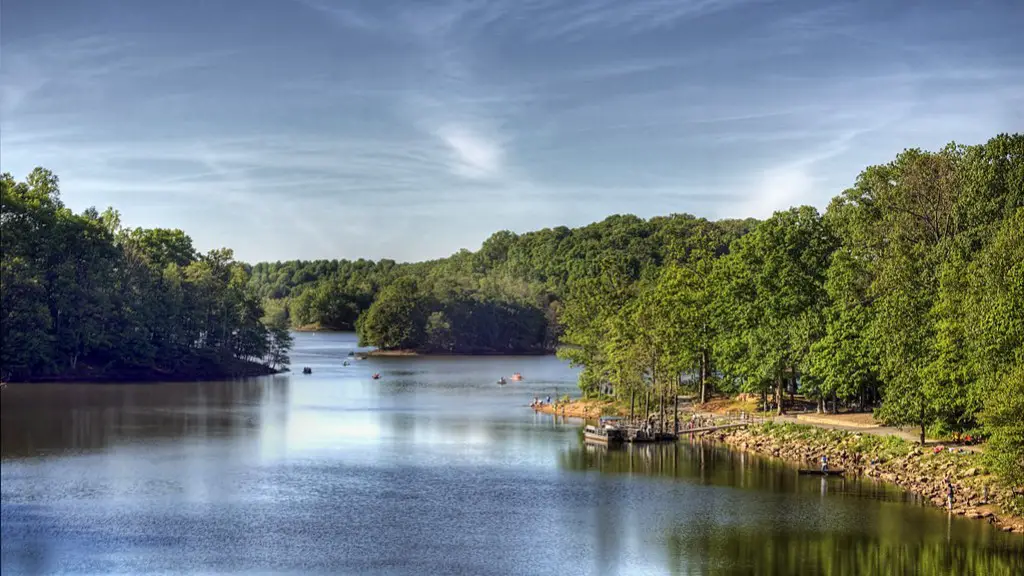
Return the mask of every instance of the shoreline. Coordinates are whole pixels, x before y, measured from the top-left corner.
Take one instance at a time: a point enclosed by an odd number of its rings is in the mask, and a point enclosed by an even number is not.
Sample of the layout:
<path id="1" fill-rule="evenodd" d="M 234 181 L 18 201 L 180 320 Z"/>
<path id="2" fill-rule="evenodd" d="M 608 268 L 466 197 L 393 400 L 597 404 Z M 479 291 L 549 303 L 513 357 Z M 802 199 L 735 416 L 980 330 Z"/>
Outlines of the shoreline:
<path id="1" fill-rule="evenodd" d="M 381 357 L 498 357 L 524 357 L 547 356 L 554 355 L 556 351 L 523 351 L 515 352 L 493 351 L 458 352 L 444 352 L 430 351 L 426 352 L 422 351 L 405 349 L 399 349 L 397 350 L 375 350 L 364 352 L 356 352 L 355 355 L 362 358 Z"/>
<path id="2" fill-rule="evenodd" d="M 997 477 L 988 474 L 978 452 L 951 453 L 947 449 L 937 453 L 930 447 L 924 447 L 893 436 L 875 436 L 858 432 L 825 429 L 813 425 L 769 422 L 751 425 L 744 429 L 733 429 L 703 433 L 700 437 L 722 442 L 732 448 L 781 459 L 794 464 L 817 467 L 821 454 L 827 455 L 835 468 L 850 471 L 854 474 L 886 482 L 918 495 L 937 508 L 947 508 L 944 478 L 948 475 L 954 484 L 955 496 L 952 514 L 988 521 L 1003 531 L 1024 534 L 1024 517 L 1007 512 L 1010 500 L 1021 495 L 1010 488 L 1000 484 Z M 988 499 L 984 500 L 984 488 L 988 485 Z"/>
<path id="3" fill-rule="evenodd" d="M 877 435 L 869 433 L 867 425 L 860 430 L 829 429 L 824 417 L 811 417 L 804 423 L 778 423 L 771 420 L 741 428 L 703 432 L 693 436 L 721 442 L 733 448 L 764 456 L 776 457 L 792 464 L 816 467 L 821 455 L 827 455 L 835 468 L 848 470 L 853 474 L 883 481 L 920 496 L 935 507 L 946 508 L 944 477 L 948 475 L 955 486 L 955 498 L 952 513 L 963 517 L 988 521 L 1004 532 L 1024 534 L 1024 516 L 1010 513 L 1011 500 L 1024 498 L 1024 489 L 1002 485 L 997 477 L 987 473 L 986 466 L 977 450 L 953 453 L 946 450 L 936 453 L 932 447 L 919 445 L 894 435 Z M 536 412 L 571 418 L 594 419 L 604 415 L 627 416 L 614 401 L 578 399 L 568 403 L 544 405 L 531 408 Z M 708 408 L 700 413 L 722 412 L 710 402 Z M 988 500 L 984 499 L 984 488 L 988 485 Z M 694 411 L 680 406 L 681 413 Z"/>
<path id="4" fill-rule="evenodd" d="M 318 324 L 311 324 L 295 327 L 290 327 L 289 329 L 294 332 L 315 333 L 346 333 L 355 332 L 355 328 L 342 328 L 344 329 L 329 328 L 324 327 Z"/>
<path id="5" fill-rule="evenodd" d="M 205 371 L 201 368 L 175 372 L 162 370 L 155 368 L 135 368 L 109 371 L 95 371 L 90 367 L 84 366 L 75 373 L 37 376 L 26 379 L 13 379 L 4 383 L 10 385 L 59 384 L 148 384 L 219 381 L 260 377 L 286 373 L 289 369 L 273 369 L 266 365 L 257 362 L 241 361 L 228 367 L 220 367 L 215 371 Z"/>

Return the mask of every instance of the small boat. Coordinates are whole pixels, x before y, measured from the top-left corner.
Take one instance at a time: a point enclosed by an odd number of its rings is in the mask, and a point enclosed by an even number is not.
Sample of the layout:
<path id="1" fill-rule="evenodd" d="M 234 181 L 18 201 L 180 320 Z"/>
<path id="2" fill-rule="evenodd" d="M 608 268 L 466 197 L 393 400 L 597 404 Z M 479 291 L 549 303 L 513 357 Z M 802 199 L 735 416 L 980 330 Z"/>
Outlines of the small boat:
<path id="1" fill-rule="evenodd" d="M 826 471 L 822 471 L 821 469 L 801 469 L 797 472 L 801 475 L 810 475 L 833 476 L 844 476 L 844 470 L 840 469 L 830 469 Z"/>
<path id="2" fill-rule="evenodd" d="M 351 364 L 347 360 L 343 362 L 343 366 L 347 367 L 348 366 Z"/>
<path id="3" fill-rule="evenodd" d="M 304 367 L 302 371 L 302 372 L 304 375 L 308 375 L 312 373 L 312 371 L 310 367 Z"/>
<path id="4" fill-rule="evenodd" d="M 372 377 L 372 379 L 377 380 L 379 380 L 381 376 L 380 373 L 374 373 Z"/>
<path id="5" fill-rule="evenodd" d="M 349 357 L 353 357 L 355 356 L 355 352 L 353 351 L 349 351 L 348 354 Z"/>
<path id="6" fill-rule="evenodd" d="M 517 372 L 512 375 L 511 379 L 514 381 L 520 381 L 523 379 L 522 375 L 518 372 Z"/>
<path id="7" fill-rule="evenodd" d="M 505 378 L 503 377 L 501 377 L 497 382 L 498 385 L 505 385 L 507 382 Z"/>
<path id="8" fill-rule="evenodd" d="M 624 442 L 624 435 L 621 429 L 609 424 L 596 426 L 590 425 L 584 426 L 584 441 L 589 442 L 603 444 L 618 444 Z"/>

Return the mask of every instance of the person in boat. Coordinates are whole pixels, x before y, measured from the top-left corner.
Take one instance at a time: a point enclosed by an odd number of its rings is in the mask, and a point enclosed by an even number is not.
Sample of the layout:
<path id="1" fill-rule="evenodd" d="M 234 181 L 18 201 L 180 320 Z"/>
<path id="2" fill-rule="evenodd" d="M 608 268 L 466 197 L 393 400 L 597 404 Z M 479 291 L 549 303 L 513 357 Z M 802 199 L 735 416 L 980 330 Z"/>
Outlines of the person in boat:
<path id="1" fill-rule="evenodd" d="M 822 455 L 821 458 L 821 471 L 824 475 L 828 473 L 828 458 L 826 455 Z"/>

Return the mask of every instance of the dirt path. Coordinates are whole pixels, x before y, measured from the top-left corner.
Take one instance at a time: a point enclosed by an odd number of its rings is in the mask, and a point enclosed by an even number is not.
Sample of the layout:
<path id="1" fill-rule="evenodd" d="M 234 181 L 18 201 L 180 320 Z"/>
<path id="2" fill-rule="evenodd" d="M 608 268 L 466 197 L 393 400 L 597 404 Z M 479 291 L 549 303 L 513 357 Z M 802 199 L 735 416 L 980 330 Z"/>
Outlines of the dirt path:
<path id="1" fill-rule="evenodd" d="M 869 414 L 842 414 L 838 415 L 818 414 L 808 415 L 799 414 L 791 415 L 775 416 L 772 421 L 782 423 L 792 423 L 815 426 L 820 428 L 868 434 L 879 436 L 895 436 L 913 443 L 919 442 L 920 438 L 919 433 L 895 427 L 872 424 L 874 418 Z M 925 446 L 948 445 L 939 440 L 926 438 Z M 981 446 L 957 446 L 968 451 L 975 452 L 982 452 Z"/>

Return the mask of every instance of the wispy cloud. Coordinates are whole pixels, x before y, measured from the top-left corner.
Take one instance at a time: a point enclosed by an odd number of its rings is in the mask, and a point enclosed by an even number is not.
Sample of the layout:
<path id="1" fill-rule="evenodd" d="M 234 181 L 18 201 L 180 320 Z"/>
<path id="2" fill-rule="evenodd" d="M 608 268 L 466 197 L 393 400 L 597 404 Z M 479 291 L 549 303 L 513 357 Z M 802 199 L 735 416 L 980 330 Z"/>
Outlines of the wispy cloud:
<path id="1" fill-rule="evenodd" d="M 21 174 L 40 163 L 60 173 L 67 202 L 77 209 L 108 202 L 124 209 L 126 223 L 185 226 L 203 246 L 234 245 L 249 259 L 321 256 L 437 257 L 460 247 L 474 247 L 493 229 L 583 224 L 614 212 L 653 214 L 684 211 L 715 217 L 764 216 L 798 202 L 822 206 L 867 164 L 885 161 L 905 146 L 935 147 L 953 139 L 972 143 L 999 131 L 1024 129 L 1024 61 L 1001 17 L 936 8 L 927 14 L 879 0 L 813 5 L 767 0 L 523 0 L 410 2 L 279 0 L 257 9 L 231 0 L 210 6 L 203 19 L 216 34 L 188 22 L 165 23 L 164 15 L 188 15 L 186 8 L 150 16 L 151 4 L 124 3 L 133 26 L 101 17 L 40 37 L 19 36 L 17 22 L 7 22 L 0 80 L 3 168 Z M 261 49 L 268 30 L 280 41 L 273 50 Z M 191 30 L 187 47 L 177 43 L 182 25 Z M 217 18 L 237 23 L 243 13 L 245 26 L 217 27 Z M 421 241 L 423 226 L 439 231 Z"/>
<path id="2" fill-rule="evenodd" d="M 742 5 L 765 0 L 633 0 L 626 2 L 615 0 L 595 0 L 588 2 L 559 3 L 555 6 L 546 6 L 538 18 L 543 24 L 535 29 L 538 36 L 577 39 L 581 34 L 613 31 L 632 35 L 674 26 L 680 22 L 732 9 Z"/>
<path id="3" fill-rule="evenodd" d="M 500 175 L 502 167 L 503 152 L 496 142 L 482 138 L 461 126 L 455 125 L 443 126 L 437 134 L 451 149 L 455 156 L 454 173 L 470 178 L 491 178 Z"/>

